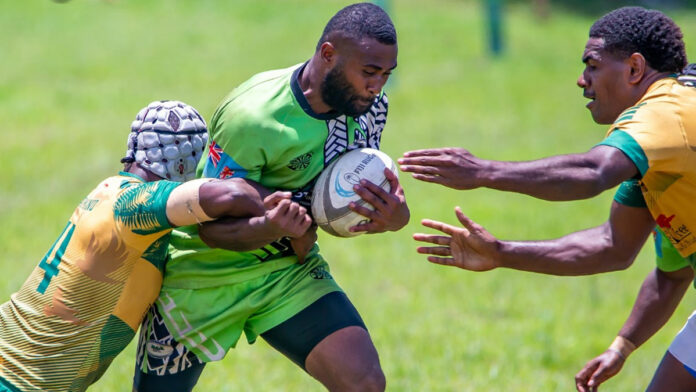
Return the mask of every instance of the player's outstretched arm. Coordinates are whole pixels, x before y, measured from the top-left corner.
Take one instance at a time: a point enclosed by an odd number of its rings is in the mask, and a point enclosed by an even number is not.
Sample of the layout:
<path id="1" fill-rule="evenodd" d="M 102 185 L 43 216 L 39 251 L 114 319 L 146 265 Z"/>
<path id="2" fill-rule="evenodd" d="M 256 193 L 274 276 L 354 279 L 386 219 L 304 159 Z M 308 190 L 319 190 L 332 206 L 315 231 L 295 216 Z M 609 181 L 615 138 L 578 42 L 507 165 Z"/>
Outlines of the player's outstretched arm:
<path id="1" fill-rule="evenodd" d="M 600 384 L 617 374 L 632 351 L 644 343 L 662 327 L 673 313 L 694 277 L 694 270 L 689 266 L 676 271 L 667 272 L 656 269 L 647 276 L 642 285 L 630 315 L 621 329 L 617 337 L 609 348 L 603 353 L 589 361 L 575 376 L 576 387 L 579 392 L 593 392 L 597 390 Z"/>
<path id="2" fill-rule="evenodd" d="M 384 173 L 390 184 L 390 191 L 388 192 L 376 185 L 366 180 L 363 180 L 353 188 L 357 194 L 375 209 L 371 210 L 352 202 L 349 206 L 350 209 L 370 219 L 367 223 L 363 223 L 350 228 L 350 232 L 356 232 L 379 233 L 387 231 L 397 231 L 406 225 L 410 218 L 410 212 L 405 197 L 404 191 L 400 184 L 397 176 L 390 169 L 385 168 Z"/>
<path id="3" fill-rule="evenodd" d="M 500 267 L 554 275 L 585 275 L 624 269 L 630 266 L 654 226 L 654 221 L 646 208 L 630 207 L 614 202 L 612 206 L 609 221 L 600 226 L 567 235 L 558 239 L 543 241 L 502 241 L 495 238 L 482 227 L 465 216 L 457 206 L 456 215 L 463 227 L 457 227 L 430 220 L 424 220 L 423 225 L 440 231 L 445 235 L 418 234 L 413 235 L 415 240 L 435 245 L 419 247 L 417 252 L 429 255 L 428 260 L 437 264 L 450 265 L 474 271 L 482 271 Z"/>
<path id="4" fill-rule="evenodd" d="M 632 161 L 620 150 L 611 146 L 599 145 L 585 153 L 555 156 L 532 161 L 510 162 L 486 160 L 476 157 L 464 149 L 456 148 L 426 149 L 406 152 L 398 161 L 402 171 L 412 173 L 413 177 L 422 181 L 436 183 L 456 189 L 471 189 L 482 187 L 527 194 L 538 198 L 555 201 L 584 199 L 594 196 L 638 174 L 638 170 Z"/>

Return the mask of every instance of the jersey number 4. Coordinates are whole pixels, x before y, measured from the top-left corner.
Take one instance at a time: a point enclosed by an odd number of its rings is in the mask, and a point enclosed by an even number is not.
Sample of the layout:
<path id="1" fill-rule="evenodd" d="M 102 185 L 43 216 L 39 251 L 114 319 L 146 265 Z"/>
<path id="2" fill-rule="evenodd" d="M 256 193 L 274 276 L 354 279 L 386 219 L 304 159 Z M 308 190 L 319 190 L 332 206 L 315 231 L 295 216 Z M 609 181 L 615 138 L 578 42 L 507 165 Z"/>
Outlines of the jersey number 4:
<path id="1" fill-rule="evenodd" d="M 75 229 L 75 225 L 70 221 L 39 264 L 39 268 L 45 270 L 44 277 L 37 288 L 37 292 L 44 294 L 52 278 L 58 274 L 58 267 L 61 261 Z"/>

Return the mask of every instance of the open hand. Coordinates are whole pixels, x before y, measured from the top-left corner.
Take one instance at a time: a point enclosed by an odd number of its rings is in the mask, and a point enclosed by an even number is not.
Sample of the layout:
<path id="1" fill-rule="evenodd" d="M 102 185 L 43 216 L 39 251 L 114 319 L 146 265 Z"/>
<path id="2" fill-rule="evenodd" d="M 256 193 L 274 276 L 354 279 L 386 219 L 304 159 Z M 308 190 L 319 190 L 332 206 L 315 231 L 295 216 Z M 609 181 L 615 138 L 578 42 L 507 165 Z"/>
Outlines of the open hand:
<path id="1" fill-rule="evenodd" d="M 481 226 L 477 224 L 464 215 L 459 207 L 455 207 L 455 214 L 464 227 L 457 227 L 440 222 L 427 219 L 422 220 L 422 225 L 440 231 L 446 235 L 436 235 L 417 233 L 413 235 L 414 240 L 438 245 L 417 248 L 418 253 L 432 255 L 427 258 L 432 263 L 453 266 L 474 271 L 486 271 L 500 266 L 497 258 L 498 246 L 497 240 Z"/>
<path id="2" fill-rule="evenodd" d="M 354 189 L 357 194 L 375 209 L 371 210 L 365 206 L 361 206 L 354 203 L 349 204 L 350 209 L 369 219 L 366 223 L 359 224 L 350 228 L 350 232 L 359 232 L 378 233 L 388 231 L 397 231 L 407 224 L 410 218 L 410 213 L 405 198 L 404 192 L 395 173 L 385 167 L 384 173 L 391 187 L 389 192 L 366 180 L 361 180 L 359 185 L 355 185 Z"/>
<path id="3" fill-rule="evenodd" d="M 404 153 L 403 157 L 398 159 L 401 171 L 412 173 L 413 178 L 427 182 L 437 183 L 451 188 L 463 190 L 476 188 L 482 185 L 478 178 L 484 169 L 483 160 L 478 159 L 465 149 L 459 148 L 442 148 L 438 149 L 429 149 L 410 151 Z"/>

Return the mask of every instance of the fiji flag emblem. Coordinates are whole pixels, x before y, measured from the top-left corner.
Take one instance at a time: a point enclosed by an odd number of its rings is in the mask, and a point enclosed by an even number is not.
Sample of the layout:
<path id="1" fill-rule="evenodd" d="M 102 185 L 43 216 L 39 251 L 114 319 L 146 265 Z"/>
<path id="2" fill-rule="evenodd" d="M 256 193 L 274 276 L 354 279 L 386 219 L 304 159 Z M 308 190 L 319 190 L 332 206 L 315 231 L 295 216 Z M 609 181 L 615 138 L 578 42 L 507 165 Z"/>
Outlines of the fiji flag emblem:
<path id="1" fill-rule="evenodd" d="M 209 159 L 211 163 L 212 163 L 214 167 L 217 167 L 223 153 L 224 153 L 222 149 L 215 141 L 211 141 L 211 143 L 209 147 Z"/>
<path id="2" fill-rule="evenodd" d="M 215 142 L 211 140 L 208 150 L 208 157 L 205 165 L 203 169 L 203 176 L 209 178 L 217 178 L 224 179 L 234 177 L 245 177 L 248 172 L 229 155 L 223 151 L 222 147 Z"/>

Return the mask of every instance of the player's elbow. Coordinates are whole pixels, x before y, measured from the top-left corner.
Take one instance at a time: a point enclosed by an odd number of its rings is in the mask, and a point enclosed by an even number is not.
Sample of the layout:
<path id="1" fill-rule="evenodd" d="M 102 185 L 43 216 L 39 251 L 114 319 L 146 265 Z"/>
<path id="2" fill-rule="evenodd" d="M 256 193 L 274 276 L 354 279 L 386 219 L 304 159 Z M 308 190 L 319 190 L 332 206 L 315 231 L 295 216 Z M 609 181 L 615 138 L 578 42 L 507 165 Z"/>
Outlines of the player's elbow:
<path id="1" fill-rule="evenodd" d="M 628 249 L 623 249 L 619 247 L 615 247 L 610 251 L 606 257 L 607 267 L 607 271 L 619 271 L 627 269 L 632 265 L 635 259 L 637 252 L 632 251 Z"/>
<path id="2" fill-rule="evenodd" d="M 626 258 L 620 259 L 616 259 L 609 263 L 609 271 L 619 271 L 627 269 L 633 264 L 634 258 Z"/>

